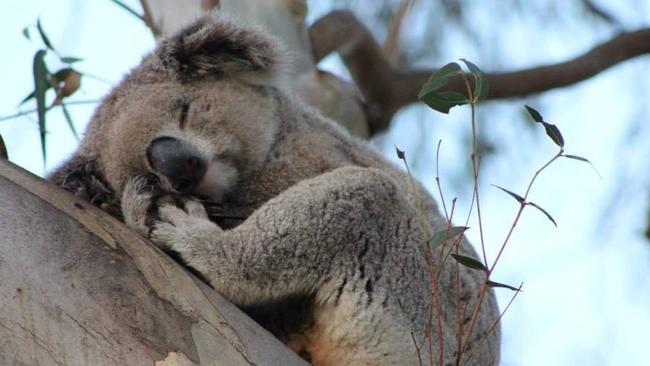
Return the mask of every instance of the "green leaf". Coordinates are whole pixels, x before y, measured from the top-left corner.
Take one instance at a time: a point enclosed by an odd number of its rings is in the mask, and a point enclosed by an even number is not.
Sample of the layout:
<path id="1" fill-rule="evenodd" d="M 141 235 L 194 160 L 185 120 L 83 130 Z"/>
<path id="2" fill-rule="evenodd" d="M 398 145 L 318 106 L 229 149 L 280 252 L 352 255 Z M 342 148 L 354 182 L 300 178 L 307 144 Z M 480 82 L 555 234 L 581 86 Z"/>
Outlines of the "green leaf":
<path id="1" fill-rule="evenodd" d="M 591 161 L 583 157 L 575 155 L 567 154 L 560 155 L 566 158 L 580 161 L 588 163 L 599 177 L 601 178 L 599 179 L 603 179 L 603 178 Z"/>
<path id="2" fill-rule="evenodd" d="M 75 128 L 73 122 L 66 105 L 62 102 L 61 103 L 61 108 L 63 112 L 65 118 L 70 129 L 76 140 L 79 140 L 79 137 Z"/>
<path id="3" fill-rule="evenodd" d="M 474 96 L 477 101 L 482 100 L 486 98 L 488 93 L 488 82 L 483 71 L 479 68 L 473 63 L 465 59 L 461 58 L 460 60 L 465 63 L 465 64 L 470 71 L 473 76 L 475 81 Z"/>
<path id="4" fill-rule="evenodd" d="M 457 236 L 463 234 L 469 227 L 458 226 L 456 227 L 452 227 L 447 230 L 444 230 L 436 233 L 430 238 L 431 248 L 435 248 L 443 244 L 449 240 L 453 239 Z"/>
<path id="5" fill-rule="evenodd" d="M 9 159 L 8 156 L 8 152 L 5 144 L 3 139 L 1 135 L 0 136 L 0 158 Z"/>
<path id="6" fill-rule="evenodd" d="M 133 9 L 125 4 L 121 1 L 117 0 L 112 0 L 112 2 L 119 6 L 128 12 L 142 21 L 146 23 L 146 20 L 143 18 L 145 17 L 141 15 Z"/>
<path id="7" fill-rule="evenodd" d="M 55 52 L 56 52 L 51 43 L 49 39 L 43 29 L 39 18 L 37 21 L 37 28 L 41 38 L 44 43 L 46 47 Z"/>
<path id="8" fill-rule="evenodd" d="M 562 135 L 560 131 L 557 127 L 556 125 L 545 122 L 541 122 L 543 125 L 545 129 L 546 133 L 558 146 L 563 147 L 564 147 L 564 140 Z"/>
<path id="9" fill-rule="evenodd" d="M 401 150 L 395 146 L 396 152 L 397 155 L 399 159 L 404 160 L 405 158 L 405 151 Z"/>
<path id="10" fill-rule="evenodd" d="M 25 103 L 31 99 L 34 98 L 35 94 L 35 91 L 33 91 L 25 97 L 19 104 L 19 106 Z"/>
<path id="11" fill-rule="evenodd" d="M 540 211 L 557 227 L 557 223 L 556 222 L 553 218 L 548 212 L 538 205 L 532 202 L 528 202 L 525 204 L 532 206 L 536 208 Z"/>
<path id="12" fill-rule="evenodd" d="M 48 78 L 48 71 L 44 61 L 44 57 L 47 51 L 42 49 L 37 51 L 34 57 L 33 66 L 33 74 L 35 89 L 34 94 L 36 99 L 37 105 L 38 122 L 40 135 L 43 160 L 45 164 L 46 158 L 45 140 L 46 128 L 46 107 L 45 94 L 50 85 Z"/>
<path id="13" fill-rule="evenodd" d="M 533 119 L 536 122 L 540 123 L 544 122 L 542 115 L 536 110 L 533 108 L 527 105 L 525 105 L 525 107 L 530 115 Z"/>
<path id="14" fill-rule="evenodd" d="M 488 280 L 486 283 L 488 287 L 495 288 L 504 288 L 512 290 L 512 291 L 521 292 L 521 285 L 519 288 L 509 285 L 496 282 Z"/>
<path id="15" fill-rule="evenodd" d="M 430 92 L 420 98 L 423 102 L 435 110 L 443 113 L 448 114 L 450 109 L 456 106 L 467 104 L 470 102 L 467 97 L 457 92 L 449 91 L 440 93 L 434 92 Z"/>
<path id="16" fill-rule="evenodd" d="M 525 201 L 525 199 L 521 196 L 511 191 L 499 186 L 492 184 L 495 187 L 503 191 L 508 194 L 514 198 L 520 203 L 524 203 Z"/>
<path id="17" fill-rule="evenodd" d="M 463 73 L 460 67 L 456 62 L 452 62 L 445 65 L 434 73 L 424 85 L 418 95 L 420 99 L 428 93 L 436 90 L 444 86 L 447 82 L 450 77 L 456 74 Z"/>
<path id="18" fill-rule="evenodd" d="M 83 61 L 83 59 L 75 57 L 61 57 L 60 60 L 64 63 L 71 64 L 76 62 Z"/>
<path id="19" fill-rule="evenodd" d="M 452 257 L 459 263 L 469 268 L 479 270 L 486 272 L 488 271 L 486 267 L 480 262 L 477 260 L 473 258 L 461 255 L 455 254 L 451 254 Z"/>
<path id="20" fill-rule="evenodd" d="M 31 40 L 31 37 L 29 29 L 32 26 L 27 26 L 23 28 L 22 31 L 23 36 L 29 40 Z"/>
<path id="21" fill-rule="evenodd" d="M 528 112 L 535 122 L 541 123 L 544 127 L 547 135 L 559 146 L 563 148 L 564 146 L 564 140 L 562 135 L 558 127 L 545 121 L 542 116 L 538 111 L 528 105 L 524 105 Z"/>

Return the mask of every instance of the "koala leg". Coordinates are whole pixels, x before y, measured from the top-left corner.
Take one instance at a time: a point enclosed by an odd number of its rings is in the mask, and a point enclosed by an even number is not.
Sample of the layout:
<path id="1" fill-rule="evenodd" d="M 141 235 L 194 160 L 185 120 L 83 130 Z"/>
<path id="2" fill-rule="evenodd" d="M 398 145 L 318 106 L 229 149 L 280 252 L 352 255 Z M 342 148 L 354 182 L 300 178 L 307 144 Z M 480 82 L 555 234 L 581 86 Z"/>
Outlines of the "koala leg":
<path id="1" fill-rule="evenodd" d="M 297 294 L 311 294 L 315 296 L 314 325 L 308 333 L 306 348 L 314 365 L 404 365 L 417 364 L 417 354 L 410 334 L 422 335 L 427 309 L 427 295 L 430 290 L 425 261 L 419 246 L 424 237 L 414 209 L 409 205 L 390 178 L 378 169 L 347 167 L 298 183 L 262 206 L 237 228 L 225 231 L 210 221 L 200 205 L 188 204 L 184 210 L 173 205 L 158 207 L 159 219 L 151 229 L 150 238 L 160 247 L 173 249 L 192 267 L 205 276 L 217 290 L 238 305 L 264 302 Z"/>

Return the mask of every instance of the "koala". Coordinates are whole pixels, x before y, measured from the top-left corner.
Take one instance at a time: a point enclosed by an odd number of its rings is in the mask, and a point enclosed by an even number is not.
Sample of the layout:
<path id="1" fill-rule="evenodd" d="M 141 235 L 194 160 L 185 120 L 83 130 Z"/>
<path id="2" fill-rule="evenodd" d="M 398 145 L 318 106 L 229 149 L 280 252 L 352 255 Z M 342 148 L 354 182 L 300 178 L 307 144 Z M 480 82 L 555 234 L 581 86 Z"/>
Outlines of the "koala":
<path id="1" fill-rule="evenodd" d="M 431 268 L 451 251 L 471 257 L 477 254 L 464 238 L 429 250 L 427 241 L 433 233 L 444 231 L 448 227 L 427 190 L 364 141 L 351 137 L 347 132 L 278 86 L 277 79 L 288 75 L 281 45 L 262 31 L 236 24 L 213 15 L 199 20 L 164 40 L 104 98 L 92 117 L 79 148 L 70 159 L 49 175 L 49 179 L 112 213 L 163 250 L 173 254 L 217 290 L 313 365 L 415 365 L 443 360 L 445 365 L 455 364 L 462 337 L 458 329 L 467 329 L 485 275 L 446 259 L 438 270 Z M 462 365 L 496 365 L 499 359 L 500 331 L 497 322 L 498 310 L 493 292 L 488 290 L 465 348 Z M 435 301 L 431 296 L 433 277 L 438 279 Z"/>

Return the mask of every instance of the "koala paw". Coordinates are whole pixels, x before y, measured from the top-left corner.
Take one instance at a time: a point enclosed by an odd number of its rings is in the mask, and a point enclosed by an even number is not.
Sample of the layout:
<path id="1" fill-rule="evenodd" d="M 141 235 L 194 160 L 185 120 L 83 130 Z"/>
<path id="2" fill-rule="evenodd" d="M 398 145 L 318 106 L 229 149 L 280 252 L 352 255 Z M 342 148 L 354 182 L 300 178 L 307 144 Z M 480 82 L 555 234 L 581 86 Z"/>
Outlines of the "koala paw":
<path id="1" fill-rule="evenodd" d="M 89 161 L 70 170 L 65 176 L 63 180 L 62 187 L 71 192 L 76 196 L 98 207 L 116 218 L 121 219 L 122 215 L 120 208 L 120 203 L 115 194 L 103 180 L 99 174 L 95 161 Z"/>
<path id="2" fill-rule="evenodd" d="M 191 255 L 192 250 L 197 249 L 197 243 L 206 243 L 221 231 L 219 227 L 211 221 L 204 207 L 200 202 L 190 199 L 185 199 L 183 208 L 168 203 L 161 205 L 158 209 L 158 220 L 151 228 L 149 232 L 149 238 L 159 247 L 164 250 L 172 250 L 179 253 L 182 256 Z"/>

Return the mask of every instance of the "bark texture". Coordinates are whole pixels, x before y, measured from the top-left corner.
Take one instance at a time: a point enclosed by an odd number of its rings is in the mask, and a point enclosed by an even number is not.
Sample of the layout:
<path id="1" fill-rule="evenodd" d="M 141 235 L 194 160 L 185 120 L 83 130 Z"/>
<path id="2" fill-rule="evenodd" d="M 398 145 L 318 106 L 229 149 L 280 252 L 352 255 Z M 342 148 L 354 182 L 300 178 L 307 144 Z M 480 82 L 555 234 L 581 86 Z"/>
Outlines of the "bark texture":
<path id="1" fill-rule="evenodd" d="M 87 203 L 4 160 L 0 161 L 0 365 L 244 365 L 306 365 L 299 357 L 205 284 L 194 277 L 147 241 L 138 236 L 123 224 Z"/>

